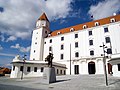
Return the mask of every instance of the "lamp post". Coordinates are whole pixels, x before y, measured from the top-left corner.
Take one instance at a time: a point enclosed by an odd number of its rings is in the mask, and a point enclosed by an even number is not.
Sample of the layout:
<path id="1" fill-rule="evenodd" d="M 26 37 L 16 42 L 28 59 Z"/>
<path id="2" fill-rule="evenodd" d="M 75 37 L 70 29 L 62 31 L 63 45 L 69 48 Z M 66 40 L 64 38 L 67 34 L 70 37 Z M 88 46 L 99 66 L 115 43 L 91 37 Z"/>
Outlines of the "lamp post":
<path id="1" fill-rule="evenodd" d="M 71 74 L 71 43 L 70 45 L 70 76 Z"/>
<path id="2" fill-rule="evenodd" d="M 102 46 L 99 46 L 103 48 L 103 60 L 104 68 L 104 72 L 105 78 L 106 86 L 108 86 L 108 81 L 107 77 L 106 64 L 106 59 L 105 52 L 106 54 L 105 48 L 107 48 L 104 44 L 104 42 Z"/>
<path id="3" fill-rule="evenodd" d="M 21 79 L 22 81 L 23 77 L 24 66 L 27 54 L 26 56 L 24 53 L 23 60 L 23 67 L 22 72 Z"/>

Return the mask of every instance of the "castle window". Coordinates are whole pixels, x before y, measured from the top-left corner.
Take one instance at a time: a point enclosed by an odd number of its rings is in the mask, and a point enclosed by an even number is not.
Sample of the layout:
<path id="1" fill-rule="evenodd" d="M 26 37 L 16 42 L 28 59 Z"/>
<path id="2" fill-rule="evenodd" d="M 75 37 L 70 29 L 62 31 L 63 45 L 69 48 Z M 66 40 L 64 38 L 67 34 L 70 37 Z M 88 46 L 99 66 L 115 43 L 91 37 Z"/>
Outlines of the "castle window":
<path id="1" fill-rule="evenodd" d="M 35 58 L 32 59 L 35 60 Z"/>
<path id="2" fill-rule="evenodd" d="M 65 76 L 66 72 L 64 69 L 64 74 Z"/>
<path id="3" fill-rule="evenodd" d="M 47 34 L 47 31 L 45 31 L 45 34 Z"/>
<path id="4" fill-rule="evenodd" d="M 31 71 L 31 67 L 27 67 L 27 72 L 30 72 Z"/>
<path id="5" fill-rule="evenodd" d="M 83 29 L 86 29 L 88 27 L 85 25 L 83 25 Z"/>
<path id="6" fill-rule="evenodd" d="M 73 32 L 74 30 L 74 28 L 72 28 L 71 27 L 70 32 Z"/>
<path id="7" fill-rule="evenodd" d="M 57 68 L 57 74 L 59 74 L 59 70 Z"/>
<path id="8" fill-rule="evenodd" d="M 99 26 L 99 22 L 95 22 L 95 26 Z"/>
<path id="9" fill-rule="evenodd" d="M 60 56 L 61 61 L 64 57 L 64 55 L 62 53 Z"/>
<path id="10" fill-rule="evenodd" d="M 15 66 L 13 66 L 13 72 L 15 70 Z"/>
<path id="11" fill-rule="evenodd" d="M 110 20 L 111 23 L 115 22 L 115 19 L 113 18 L 111 19 Z"/>
<path id="12" fill-rule="evenodd" d="M 105 37 L 105 39 L 106 43 L 110 43 L 110 37 Z"/>
<path id="13" fill-rule="evenodd" d="M 43 43 L 46 44 L 46 42 Z"/>
<path id="14" fill-rule="evenodd" d="M 35 54 L 35 49 L 34 52 Z"/>
<path id="15" fill-rule="evenodd" d="M 75 48 L 79 47 L 78 46 L 78 42 L 75 42 Z"/>
<path id="16" fill-rule="evenodd" d="M 44 70 L 44 67 L 41 67 L 41 72 L 45 71 Z"/>
<path id="17" fill-rule="evenodd" d="M 57 32 L 57 35 L 60 35 L 61 33 L 62 32 Z"/>
<path id="18" fill-rule="evenodd" d="M 75 57 L 79 57 L 79 53 L 77 52 L 75 52 Z"/>
<path id="19" fill-rule="evenodd" d="M 37 67 L 34 67 L 34 72 L 37 72 Z"/>
<path id="20" fill-rule="evenodd" d="M 65 49 L 64 48 L 64 45 L 61 45 L 61 50 Z"/>
<path id="21" fill-rule="evenodd" d="M 92 31 L 89 31 L 89 36 L 93 35 L 92 34 Z"/>
<path id="22" fill-rule="evenodd" d="M 34 43 L 37 44 L 37 42 Z"/>
<path id="23" fill-rule="evenodd" d="M 50 43 L 52 43 L 52 39 L 50 39 Z"/>
<path id="24" fill-rule="evenodd" d="M 112 49 L 110 48 L 107 49 L 107 54 L 112 54 Z"/>
<path id="25" fill-rule="evenodd" d="M 89 45 L 93 45 L 93 40 L 89 40 Z"/>
<path id="26" fill-rule="evenodd" d="M 23 71 L 23 66 L 20 66 L 20 71 Z"/>
<path id="27" fill-rule="evenodd" d="M 52 34 L 48 34 L 48 37 L 52 36 L 50 35 Z"/>
<path id="28" fill-rule="evenodd" d="M 62 70 L 60 70 L 60 74 L 62 74 Z"/>
<path id="29" fill-rule="evenodd" d="M 107 27 L 105 28 L 104 29 L 105 34 L 107 32 L 109 32 Z"/>
<path id="30" fill-rule="evenodd" d="M 118 71 L 120 71 L 120 64 L 116 64 L 118 65 Z"/>
<path id="31" fill-rule="evenodd" d="M 94 51 L 92 49 L 90 52 L 90 55 L 94 55 Z"/>
<path id="32" fill-rule="evenodd" d="M 78 38 L 78 34 L 75 34 L 75 38 Z"/>
<path id="33" fill-rule="evenodd" d="M 52 47 L 50 45 L 49 50 L 50 51 L 52 51 Z"/>
<path id="34" fill-rule="evenodd" d="M 64 39 L 64 37 L 61 37 L 61 41 L 65 40 Z"/>

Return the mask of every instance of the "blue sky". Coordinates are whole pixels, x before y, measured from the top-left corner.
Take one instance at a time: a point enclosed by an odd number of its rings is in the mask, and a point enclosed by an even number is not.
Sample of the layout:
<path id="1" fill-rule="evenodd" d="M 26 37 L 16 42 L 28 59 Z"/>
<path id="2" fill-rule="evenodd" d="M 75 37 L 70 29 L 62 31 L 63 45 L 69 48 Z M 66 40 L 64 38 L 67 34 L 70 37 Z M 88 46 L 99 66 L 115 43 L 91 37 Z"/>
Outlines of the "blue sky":
<path id="1" fill-rule="evenodd" d="M 114 12 L 115 13 L 120 14 L 120 0 L 0 0 L 0 66 L 9 66 L 11 62 L 15 55 L 20 54 L 22 58 L 23 54 L 27 54 L 27 59 L 29 59 L 29 55 L 31 42 L 31 34 L 32 30 L 34 30 L 36 21 L 43 12 L 45 12 L 47 15 L 50 21 L 50 27 L 51 31 L 52 31 L 64 28 L 75 25 L 87 22 L 98 19 L 104 18 L 110 16 L 112 16 Z M 93 15 L 93 18 L 90 17 Z"/>

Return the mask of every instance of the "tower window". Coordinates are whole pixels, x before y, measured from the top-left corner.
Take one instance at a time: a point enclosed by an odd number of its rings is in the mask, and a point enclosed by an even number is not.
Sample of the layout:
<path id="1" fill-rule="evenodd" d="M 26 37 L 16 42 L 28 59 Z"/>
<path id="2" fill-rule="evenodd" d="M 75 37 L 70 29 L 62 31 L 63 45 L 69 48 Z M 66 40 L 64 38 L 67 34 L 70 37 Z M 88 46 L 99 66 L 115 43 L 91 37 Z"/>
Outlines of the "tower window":
<path id="1" fill-rule="evenodd" d="M 64 55 L 62 53 L 60 56 L 60 59 L 63 59 L 64 57 Z"/>
<path id="2" fill-rule="evenodd" d="M 61 50 L 65 49 L 64 48 L 64 45 L 61 45 Z"/>
<path id="3" fill-rule="evenodd" d="M 110 48 L 107 49 L 107 54 L 112 54 L 112 49 Z"/>
<path id="4" fill-rule="evenodd" d="M 37 42 L 34 43 L 37 44 Z"/>
<path id="5" fill-rule="evenodd" d="M 61 37 L 61 41 L 65 40 L 64 39 L 64 37 Z"/>
<path id="6" fill-rule="evenodd" d="M 31 71 L 31 67 L 27 67 L 27 72 L 30 72 Z"/>
<path id="7" fill-rule="evenodd" d="M 79 53 L 77 51 L 75 54 L 75 57 L 79 57 Z"/>
<path id="8" fill-rule="evenodd" d="M 108 28 L 107 27 L 105 28 L 104 29 L 105 34 L 107 31 L 108 33 Z"/>
<path id="9" fill-rule="evenodd" d="M 52 47 L 50 45 L 49 50 L 50 51 L 52 51 Z"/>
<path id="10" fill-rule="evenodd" d="M 37 72 L 37 67 L 34 67 L 34 72 Z"/>
<path id="11" fill-rule="evenodd" d="M 105 37 L 105 39 L 106 43 L 110 43 L 110 37 Z"/>
<path id="12" fill-rule="evenodd" d="M 45 34 L 47 34 L 47 31 L 45 31 Z"/>
<path id="13" fill-rule="evenodd" d="M 94 55 L 94 51 L 92 49 L 90 52 L 90 55 Z"/>
<path id="14" fill-rule="evenodd" d="M 93 40 L 89 40 L 89 45 L 93 45 Z"/>
<path id="15" fill-rule="evenodd" d="M 93 35 L 92 34 L 92 31 L 89 31 L 89 36 Z"/>
<path id="16" fill-rule="evenodd" d="M 79 47 L 78 46 L 78 42 L 75 42 L 75 48 Z"/>
<path id="17" fill-rule="evenodd" d="M 34 52 L 35 54 L 35 49 Z"/>
<path id="18" fill-rule="evenodd" d="M 52 43 L 52 39 L 50 39 L 50 43 Z"/>
<path id="19" fill-rule="evenodd" d="M 78 34 L 75 34 L 75 38 L 78 38 Z"/>

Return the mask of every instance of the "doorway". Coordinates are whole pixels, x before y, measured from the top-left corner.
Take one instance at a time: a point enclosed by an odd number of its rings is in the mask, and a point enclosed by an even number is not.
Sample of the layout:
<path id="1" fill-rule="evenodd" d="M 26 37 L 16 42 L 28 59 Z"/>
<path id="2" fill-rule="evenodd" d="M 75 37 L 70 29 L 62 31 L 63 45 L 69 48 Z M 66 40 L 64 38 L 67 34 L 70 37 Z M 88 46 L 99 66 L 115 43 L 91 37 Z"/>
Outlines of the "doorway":
<path id="1" fill-rule="evenodd" d="M 95 74 L 96 71 L 95 66 L 95 62 L 92 61 L 88 63 L 88 73 L 91 74 Z"/>
<path id="2" fill-rule="evenodd" d="M 74 72 L 75 74 L 79 74 L 79 65 L 74 65 Z"/>
<path id="3" fill-rule="evenodd" d="M 112 72 L 112 66 L 109 62 L 107 65 L 108 65 L 108 74 L 111 74 Z"/>

